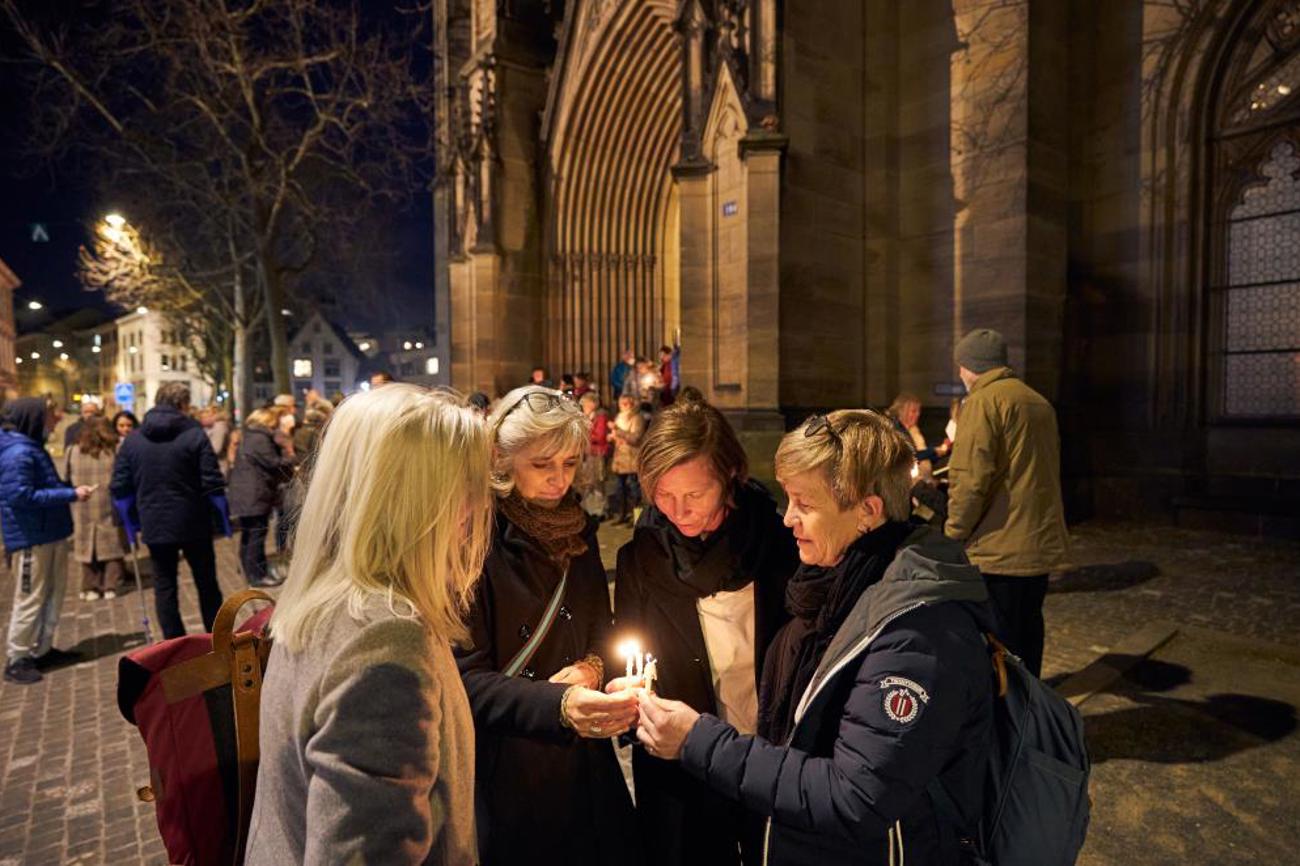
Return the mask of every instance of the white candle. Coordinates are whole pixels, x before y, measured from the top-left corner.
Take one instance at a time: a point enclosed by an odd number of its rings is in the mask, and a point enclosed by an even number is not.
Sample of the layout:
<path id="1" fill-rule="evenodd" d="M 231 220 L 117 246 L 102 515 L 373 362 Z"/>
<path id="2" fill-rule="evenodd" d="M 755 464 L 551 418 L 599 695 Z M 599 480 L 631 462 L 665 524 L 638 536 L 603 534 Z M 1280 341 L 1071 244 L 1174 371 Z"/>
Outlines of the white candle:
<path id="1" fill-rule="evenodd" d="M 636 661 L 635 674 L 638 678 L 643 677 L 645 657 L 643 652 L 638 649 L 636 653 Z"/>
<path id="2" fill-rule="evenodd" d="M 634 673 L 635 660 L 640 651 L 639 643 L 634 639 L 626 639 L 618 647 L 618 653 L 625 658 L 626 664 L 626 676 L 631 677 Z"/>
<path id="3" fill-rule="evenodd" d="M 654 682 L 657 677 L 657 660 L 652 656 L 648 656 L 645 672 L 645 682 L 644 686 L 647 692 L 653 692 Z"/>

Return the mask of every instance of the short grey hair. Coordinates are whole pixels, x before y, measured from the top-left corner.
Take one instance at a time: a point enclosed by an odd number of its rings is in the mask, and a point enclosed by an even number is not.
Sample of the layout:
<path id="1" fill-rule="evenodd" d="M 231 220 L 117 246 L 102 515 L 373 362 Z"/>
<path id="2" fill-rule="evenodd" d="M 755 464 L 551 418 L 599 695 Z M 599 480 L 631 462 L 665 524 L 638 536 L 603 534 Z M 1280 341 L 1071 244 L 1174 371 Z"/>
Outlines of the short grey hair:
<path id="1" fill-rule="evenodd" d="M 558 390 L 535 385 L 528 385 L 514 389 L 498 402 L 488 420 L 493 445 L 492 486 L 495 493 L 503 499 L 515 490 L 511 468 L 513 459 L 520 451 L 539 442 L 546 442 L 550 446 L 544 454 L 574 453 L 580 457 L 586 453 L 590 439 L 590 422 L 574 402 Z M 526 404 L 527 398 L 536 393 L 549 394 L 558 401 L 554 407 L 539 413 Z"/>

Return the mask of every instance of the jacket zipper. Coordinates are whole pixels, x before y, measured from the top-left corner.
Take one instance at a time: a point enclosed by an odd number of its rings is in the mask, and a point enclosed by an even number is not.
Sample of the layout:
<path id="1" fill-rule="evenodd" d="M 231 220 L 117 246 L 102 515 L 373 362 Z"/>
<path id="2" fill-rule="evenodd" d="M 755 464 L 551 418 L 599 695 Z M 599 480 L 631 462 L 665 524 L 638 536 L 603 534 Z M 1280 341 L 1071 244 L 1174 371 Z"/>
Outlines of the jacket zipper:
<path id="1" fill-rule="evenodd" d="M 882 621 L 876 630 L 863 639 L 822 677 L 815 687 L 810 683 L 796 710 L 795 727 L 788 736 L 784 746 L 788 748 L 808 706 L 830 679 L 867 648 L 889 624 L 899 617 L 925 604 L 925 602 L 916 602 L 895 612 Z M 772 818 L 768 817 L 765 823 L 764 841 L 762 862 L 763 866 L 768 866 Z"/>

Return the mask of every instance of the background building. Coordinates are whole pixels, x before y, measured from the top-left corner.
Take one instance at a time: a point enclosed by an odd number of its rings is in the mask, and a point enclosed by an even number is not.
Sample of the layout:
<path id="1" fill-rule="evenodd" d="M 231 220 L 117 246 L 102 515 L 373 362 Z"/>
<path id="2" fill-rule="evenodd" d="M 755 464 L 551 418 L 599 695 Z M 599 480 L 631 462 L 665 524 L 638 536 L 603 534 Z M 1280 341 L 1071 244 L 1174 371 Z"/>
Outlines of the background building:
<path id="1" fill-rule="evenodd" d="M 625 346 L 647 354 L 680 331 L 682 376 L 732 415 L 762 468 L 782 431 L 820 407 L 884 405 L 901 389 L 925 395 L 928 425 L 939 432 L 955 385 L 952 344 L 973 326 L 995 327 L 1009 337 L 1013 365 L 1059 408 L 1071 513 L 1162 513 L 1251 529 L 1295 525 L 1300 422 L 1300 5 L 1292 0 L 1070 0 L 805 2 L 702 0 L 480 3 L 437 0 L 445 51 L 439 122 L 447 180 L 434 196 L 451 306 L 452 384 L 501 394 L 540 361 L 554 371 L 592 369 L 600 381 Z"/>
<path id="2" fill-rule="evenodd" d="M 182 381 L 190 385 L 192 402 L 195 407 L 209 405 L 215 396 L 213 387 L 200 376 L 191 343 L 179 334 L 158 311 L 147 310 L 134 312 L 116 319 L 117 356 L 115 378 L 117 383 L 131 383 L 134 387 L 134 403 L 128 407 L 118 400 L 119 408 L 129 408 L 139 416 L 153 406 L 158 387 L 165 382 Z"/>
<path id="3" fill-rule="evenodd" d="M 17 387 L 18 383 L 14 343 L 16 334 L 13 304 L 13 293 L 21 285 L 21 281 L 4 262 L 0 259 L 0 394 Z"/>
<path id="4" fill-rule="evenodd" d="M 310 388 L 331 400 L 338 394 L 352 394 L 358 385 L 360 365 L 365 356 L 344 329 L 326 318 L 319 310 L 310 314 L 302 326 L 290 336 L 291 366 L 295 392 L 300 402 Z"/>

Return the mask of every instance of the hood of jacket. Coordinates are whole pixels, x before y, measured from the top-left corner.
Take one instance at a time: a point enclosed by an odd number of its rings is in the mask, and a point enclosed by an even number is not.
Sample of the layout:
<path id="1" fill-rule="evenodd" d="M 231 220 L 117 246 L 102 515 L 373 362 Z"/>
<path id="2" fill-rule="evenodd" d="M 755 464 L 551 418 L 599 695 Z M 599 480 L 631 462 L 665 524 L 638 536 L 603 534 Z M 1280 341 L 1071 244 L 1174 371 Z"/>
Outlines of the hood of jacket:
<path id="1" fill-rule="evenodd" d="M 983 603 L 989 599 L 986 585 L 979 570 L 967 560 L 961 543 L 947 538 L 937 528 L 926 526 L 919 528 L 905 539 L 881 579 L 864 591 L 827 648 L 810 683 L 803 704 L 844 661 L 860 653 L 882 628 L 896 617 L 918 606 L 948 602 L 966 603 L 983 630 L 992 630 L 993 623 Z"/>
<path id="2" fill-rule="evenodd" d="M 159 405 L 148 411 L 141 425 L 140 433 L 152 442 L 170 442 L 187 430 L 201 426 L 198 421 L 185 414 L 175 407 L 167 405 Z"/>
<path id="3" fill-rule="evenodd" d="M 45 421 L 47 410 L 45 398 L 36 397 L 16 399 L 7 404 L 0 416 L 0 425 L 4 430 L 20 434 L 38 445 L 43 445 L 46 438 Z"/>

